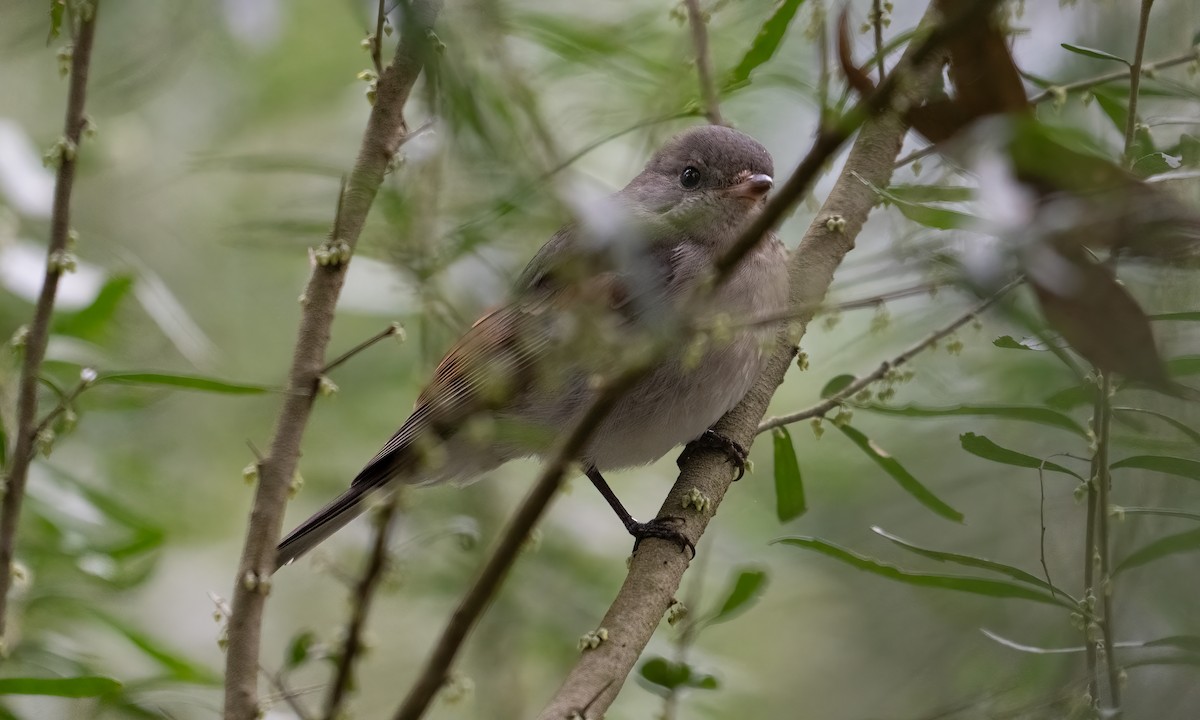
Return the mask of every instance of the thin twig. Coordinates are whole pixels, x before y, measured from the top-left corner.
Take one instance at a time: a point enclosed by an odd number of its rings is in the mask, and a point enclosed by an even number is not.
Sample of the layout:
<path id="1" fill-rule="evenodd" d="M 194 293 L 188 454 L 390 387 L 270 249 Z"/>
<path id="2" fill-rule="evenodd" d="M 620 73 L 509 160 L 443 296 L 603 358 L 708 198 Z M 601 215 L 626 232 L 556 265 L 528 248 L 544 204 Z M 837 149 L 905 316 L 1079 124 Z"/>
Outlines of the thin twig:
<path id="1" fill-rule="evenodd" d="M 327 348 L 338 295 L 345 279 L 346 262 L 315 263 L 303 296 L 303 309 L 286 392 L 266 459 L 260 465 L 259 479 L 247 527 L 246 538 L 234 585 L 226 655 L 224 720 L 251 720 L 258 715 L 257 674 L 263 612 L 289 488 L 297 466 L 301 440 L 310 415 Z M 353 171 L 349 175 L 340 215 L 335 221 L 339 234 L 330 241 L 347 244 L 336 249 L 353 251 L 371 205 L 404 134 L 403 108 L 429 54 L 429 34 L 441 7 L 441 0 L 418 0 L 405 6 L 406 15 L 396 53 L 378 80 L 376 97 Z"/>
<path id="2" fill-rule="evenodd" d="M 1089 477 L 1086 484 L 1086 515 L 1084 553 L 1084 571 L 1083 575 L 1085 610 L 1094 613 L 1094 606 L 1087 604 L 1089 600 L 1095 598 L 1095 549 L 1096 545 L 1097 481 L 1099 474 L 1099 452 L 1092 457 Z M 1100 639 L 1097 632 L 1093 629 L 1093 622 L 1085 618 L 1084 623 L 1085 657 L 1089 694 L 1092 699 L 1093 708 L 1099 708 L 1098 644 Z M 1095 410 L 1093 414 L 1093 425 L 1102 415 L 1102 406 L 1108 401 L 1098 390 L 1095 402 Z"/>
<path id="3" fill-rule="evenodd" d="M 607 384 L 598 394 L 595 400 L 562 441 L 505 529 L 495 549 L 472 586 L 459 603 L 416 681 L 394 716 L 394 720 L 416 720 L 423 716 L 438 691 L 445 682 L 449 668 L 466 638 L 515 561 L 529 533 L 540 518 L 557 492 L 565 474 L 593 433 L 605 419 L 620 399 L 649 369 L 643 366 L 623 372 Z M 651 540 L 646 546 L 654 546 Z"/>
<path id="4" fill-rule="evenodd" d="M 58 404 L 44 417 L 39 421 L 34 430 L 35 439 L 43 430 L 48 428 L 61 414 L 71 407 L 72 403 L 88 388 L 94 383 L 94 377 L 83 377 L 70 392 L 60 397 Z M 86 373 L 91 371 L 85 369 Z"/>
<path id="5" fill-rule="evenodd" d="M 1109 460 L 1111 417 L 1111 399 L 1112 381 L 1109 373 L 1102 377 L 1097 404 L 1100 413 L 1096 420 L 1098 430 L 1096 461 L 1098 472 L 1092 481 L 1096 484 L 1096 553 L 1098 557 L 1100 584 L 1097 602 L 1101 604 L 1102 621 L 1101 626 L 1105 651 L 1105 666 L 1107 671 L 1111 709 L 1116 717 L 1121 713 L 1121 696 L 1120 669 L 1116 657 L 1113 599 L 1113 585 L 1110 569 L 1110 556 L 1109 517 L 1111 481 L 1109 471 Z"/>
<path id="6" fill-rule="evenodd" d="M 698 0 L 684 0 L 687 12 L 696 58 L 696 66 L 700 91 L 703 102 L 705 115 L 709 123 L 716 125 L 724 124 L 720 113 L 719 102 L 714 80 L 705 19 Z"/>
<path id="7" fill-rule="evenodd" d="M 873 0 L 872 19 L 877 66 L 880 82 L 884 81 L 885 75 L 885 71 L 883 47 L 883 29 L 882 25 L 883 13 L 882 4 L 881 0 Z"/>
<path id="8" fill-rule="evenodd" d="M 587 706 L 587 718 L 601 717 L 612 703 L 670 605 L 689 562 L 673 545 L 644 545 L 632 559 L 625 581 L 599 625 L 609 630 L 608 640 L 580 655 L 561 686 L 538 717 L 542 720 L 561 720 Z M 838 266 L 851 248 L 876 199 L 875 194 L 844 171 L 839 177 L 815 222 L 811 224 L 790 262 L 790 305 L 815 307 L 827 291 Z M 723 455 L 697 451 L 683 462 L 680 476 L 659 511 L 659 517 L 679 516 L 684 499 L 698 492 L 712 504 L 706 512 L 687 512 L 679 530 L 698 542 L 733 480 Z M 745 446 L 750 445 L 768 403 L 786 375 L 796 351 L 795 342 L 803 333 L 803 322 L 794 336 L 781 335 L 765 371 L 743 400 L 714 426 L 715 431 Z M 856 171 L 877 186 L 886 186 L 907 127 L 896 113 L 881 113 L 868 120 L 846 159 L 846 171 Z M 940 72 L 940 56 L 914 66 L 903 59 L 899 65 L 907 79 L 899 92 L 907 104 L 923 98 Z M 846 219 L 845 228 L 831 229 L 825 220 L 833 213 Z M 930 9 L 921 23 L 924 28 L 935 22 L 935 13 Z M 909 61 L 916 48 L 905 51 Z"/>
<path id="9" fill-rule="evenodd" d="M 1137 110 L 1143 60 L 1149 20 L 1153 0 L 1141 0 L 1140 13 L 1134 60 L 1130 69 L 1130 82 L 1126 124 L 1124 131 L 1124 156 L 1126 165 L 1131 165 L 1134 159 L 1132 155 L 1134 147 L 1133 141 L 1137 124 Z"/>
<path id="10" fill-rule="evenodd" d="M 16 535 L 30 465 L 36 452 L 38 389 L 40 371 L 48 343 L 50 322 L 60 279 L 67 266 L 70 232 L 70 205 L 81 138 L 87 122 L 84 110 L 99 1 L 94 0 L 80 16 L 74 38 L 63 135 L 57 147 L 58 166 L 51 218 L 45 275 L 26 338 L 18 392 L 14 449 L 4 484 L 4 495 L 0 511 L 0 641 L 4 638 L 7 625 L 7 603 L 11 584 Z"/>
<path id="11" fill-rule="evenodd" d="M 883 378 L 893 370 L 908 362 L 914 357 L 973 320 L 980 314 L 996 302 L 1005 294 L 1022 282 L 1024 278 L 1018 278 L 1010 282 L 991 296 L 891 359 L 885 360 L 871 373 L 856 379 L 840 391 L 819 403 L 800 411 L 770 418 L 760 423 L 757 430 L 758 434 L 772 429 L 815 417 L 822 417 L 873 383 Z"/>
<path id="12" fill-rule="evenodd" d="M 371 41 L 371 45 L 370 50 L 372 59 L 377 75 L 382 75 L 383 71 L 382 56 L 382 41 L 383 29 L 386 16 L 385 5 L 385 0 L 378 0 L 376 19 L 375 31 Z"/>
<path id="13" fill-rule="evenodd" d="M 338 720 L 353 679 L 354 665 L 363 646 L 362 636 L 371 605 L 388 564 L 388 545 L 399 502 L 399 495 L 395 495 L 382 506 L 375 520 L 376 525 L 371 553 L 360 577 L 353 590 L 351 615 L 337 659 L 335 675 L 326 700 L 324 717 L 328 720 Z"/>
<path id="14" fill-rule="evenodd" d="M 388 337 L 400 335 L 404 330 L 398 322 L 393 322 L 385 329 L 358 344 L 324 366 L 321 372 L 322 376 L 327 374 L 350 359 Z"/>

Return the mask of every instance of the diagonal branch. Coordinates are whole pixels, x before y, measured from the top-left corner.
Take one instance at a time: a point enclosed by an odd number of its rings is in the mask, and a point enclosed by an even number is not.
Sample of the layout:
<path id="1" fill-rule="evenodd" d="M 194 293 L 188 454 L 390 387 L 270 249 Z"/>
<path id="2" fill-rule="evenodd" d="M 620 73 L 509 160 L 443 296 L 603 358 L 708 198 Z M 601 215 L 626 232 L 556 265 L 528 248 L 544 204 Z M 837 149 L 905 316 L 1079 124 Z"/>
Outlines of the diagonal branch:
<path id="1" fill-rule="evenodd" d="M 648 545 L 633 557 L 626 580 L 599 626 L 607 630 L 608 640 L 583 654 L 541 714 L 539 720 L 559 720 L 586 712 L 588 718 L 599 718 L 611 704 L 673 599 L 689 560 L 667 544 Z M 863 126 L 834 187 L 791 259 L 791 305 L 812 308 L 801 316 L 801 327 L 811 319 L 844 256 L 853 248 L 855 240 L 876 200 L 873 193 L 855 174 L 878 186 L 886 186 L 907 128 L 894 111 L 877 114 Z M 694 453 L 682 466 L 681 474 L 660 510 L 659 517 L 678 515 L 685 498 L 696 490 L 711 502 L 709 511 L 688 513 L 681 530 L 694 541 L 700 538 L 733 480 L 723 457 L 713 453 Z M 717 423 L 714 430 L 744 446 L 749 446 L 772 395 L 782 382 L 796 350 L 798 336 L 782 336 L 766 370 L 742 402 Z M 900 101 L 910 104 L 922 98 L 939 75 L 942 62 L 940 54 L 927 50 L 925 60 L 914 65 L 912 57 L 921 48 L 912 44 L 899 65 L 911 74 L 895 91 Z M 926 26 L 933 20 L 929 10 L 922 24 Z"/>
<path id="2" fill-rule="evenodd" d="M 720 111 L 718 97 L 714 82 L 712 65 L 709 47 L 706 22 L 698 0 L 684 0 L 696 55 L 696 66 L 705 116 L 709 123 L 716 125 L 724 124 Z"/>
<path id="3" fill-rule="evenodd" d="M 252 720 L 258 715 L 257 674 L 261 637 L 261 623 L 289 488 L 297 466 L 301 440 L 309 418 L 319 376 L 323 368 L 337 298 L 345 279 L 346 262 L 356 243 L 372 203 L 405 132 L 403 108 L 429 54 L 429 34 L 441 7 L 441 0 L 416 0 L 405 8 L 404 22 L 395 57 L 378 80 L 376 99 L 368 121 L 354 169 L 349 177 L 335 222 L 336 232 L 314 256 L 317 260 L 303 295 L 303 308 L 285 396 L 267 457 L 260 463 L 260 477 L 248 523 L 245 544 L 235 580 L 228 631 L 224 717 L 228 720 Z"/>
<path id="4" fill-rule="evenodd" d="M 38 428 L 37 411 L 37 394 L 40 371 L 48 343 L 50 322 L 60 278 L 69 269 L 70 235 L 70 200 L 76 174 L 78 148 L 87 122 L 84 112 L 87 84 L 94 38 L 98 0 L 94 0 L 89 7 L 78 13 L 79 25 L 73 40 L 73 50 L 63 136 L 53 151 L 58 163 L 47 255 L 47 264 L 42 287 L 25 340 L 23 361 L 18 391 L 15 441 L 11 464 L 6 475 L 3 502 L 0 508 L 0 640 L 4 638 L 16 533 L 30 465 L 36 452 Z"/>

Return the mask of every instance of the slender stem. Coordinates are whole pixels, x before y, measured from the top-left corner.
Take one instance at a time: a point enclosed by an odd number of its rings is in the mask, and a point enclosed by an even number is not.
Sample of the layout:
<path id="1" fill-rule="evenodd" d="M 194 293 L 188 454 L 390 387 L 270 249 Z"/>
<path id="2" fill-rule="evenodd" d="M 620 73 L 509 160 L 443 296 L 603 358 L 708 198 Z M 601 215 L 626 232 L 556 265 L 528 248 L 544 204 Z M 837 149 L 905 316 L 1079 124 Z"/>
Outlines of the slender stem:
<path id="1" fill-rule="evenodd" d="M 1086 488 L 1086 514 L 1083 579 L 1085 602 L 1096 597 L 1095 588 L 1096 551 L 1097 487 L 1100 472 L 1098 446 L 1097 451 L 1093 456 Z M 1086 616 L 1095 612 L 1095 607 L 1087 606 L 1084 615 L 1085 660 L 1087 669 L 1089 695 L 1092 699 L 1093 707 L 1098 707 L 1099 700 L 1098 647 L 1099 640 L 1093 628 L 1094 622 Z M 1102 407 L 1107 401 L 1102 392 L 1098 389 L 1093 416 L 1093 432 L 1097 431 L 1097 421 L 1103 416 Z"/>
<path id="2" fill-rule="evenodd" d="M 1141 4 L 1138 31 L 1134 58 L 1130 71 L 1130 88 L 1124 140 L 1125 154 L 1125 161 L 1127 165 L 1131 165 L 1134 159 L 1132 155 L 1134 145 L 1133 141 L 1137 124 L 1137 108 L 1145 46 L 1150 13 L 1154 0 L 1142 0 Z"/>
<path id="3" fill-rule="evenodd" d="M 1109 467 L 1112 380 L 1110 374 L 1105 374 L 1101 382 L 1097 407 L 1099 414 L 1096 424 L 1098 428 L 1096 462 L 1097 472 L 1094 478 L 1096 485 L 1096 553 L 1098 557 L 1100 588 L 1097 599 L 1100 604 L 1103 620 L 1101 624 L 1105 650 L 1105 666 L 1107 670 L 1111 707 L 1118 716 L 1121 710 L 1120 666 L 1117 662 L 1116 653 L 1113 601 L 1113 585 L 1110 569 L 1110 554 L 1109 519 L 1111 481 Z"/>
<path id="4" fill-rule="evenodd" d="M 78 28 L 74 36 L 67 102 L 52 209 L 45 275 L 26 339 L 18 391 L 15 439 L 12 457 L 4 482 L 4 495 L 0 510 L 0 642 L 4 638 L 7 625 L 7 607 L 15 549 L 15 541 L 30 465 L 36 452 L 38 389 L 40 371 L 48 343 L 50 322 L 59 282 L 64 270 L 63 263 L 54 261 L 69 251 L 71 195 L 75 179 L 80 141 L 87 122 L 84 111 L 99 0 L 92 0 L 89 12 L 79 13 Z"/>
<path id="5" fill-rule="evenodd" d="M 303 295 L 303 309 L 286 392 L 266 458 L 260 464 L 259 480 L 247 525 L 245 541 L 234 584 L 226 654 L 224 720 L 253 720 L 259 713 L 257 679 L 263 615 L 290 485 L 298 463 L 301 441 L 310 416 L 318 380 L 323 368 L 338 296 L 345 279 L 347 263 L 315 264 Z M 405 132 L 403 109 L 429 54 L 429 34 L 441 7 L 441 0 L 416 0 L 404 6 L 406 15 L 396 53 L 378 80 L 376 101 L 370 114 L 354 169 L 348 177 L 339 215 L 335 220 L 338 236 L 332 239 L 346 243 L 353 251 L 369 210 Z"/>
<path id="6" fill-rule="evenodd" d="M 371 57 L 377 74 L 381 76 L 383 72 L 382 55 L 382 39 L 384 22 L 386 17 L 385 4 L 385 0 L 378 0 L 376 19 L 375 31 L 371 41 Z"/>
<path id="7" fill-rule="evenodd" d="M 815 417 L 822 417 L 873 383 L 885 377 L 892 370 L 901 366 L 975 318 L 1021 282 L 1023 277 L 1012 281 L 988 298 L 908 348 L 893 358 L 884 361 L 872 372 L 855 380 L 837 393 L 819 403 L 800 411 L 770 418 L 760 423 L 757 430 L 758 435 L 772 429 Z"/>
<path id="8" fill-rule="evenodd" d="M 885 71 L 883 47 L 883 28 L 882 24 L 883 14 L 882 4 L 881 0 L 873 0 L 872 19 L 878 73 L 881 83 L 885 77 Z"/>
<path id="9" fill-rule="evenodd" d="M 380 510 L 376 519 L 376 525 L 371 553 L 360 577 L 353 590 L 351 617 L 347 625 L 342 645 L 338 654 L 335 675 L 326 700 L 324 717 L 328 720 L 338 720 L 346 698 L 353 683 L 354 664 L 363 647 L 362 638 L 363 632 L 373 599 L 382 580 L 388 563 L 388 548 L 391 532 L 398 509 L 399 497 L 394 495 Z"/>
<path id="10" fill-rule="evenodd" d="M 322 375 L 327 374 L 339 366 L 386 338 L 400 334 L 403 330 L 402 326 L 398 323 L 391 323 L 388 327 L 360 343 L 325 365 L 321 372 Z"/>
<path id="11" fill-rule="evenodd" d="M 509 522 L 492 554 L 488 559 L 473 585 L 464 596 L 450 618 L 417 680 L 394 715 L 394 720 L 416 720 L 424 715 L 437 692 L 444 683 L 450 667 L 467 636 L 498 589 L 518 555 L 529 533 L 540 518 L 557 492 L 565 474 L 591 436 L 630 387 L 647 372 L 648 368 L 642 367 L 623 372 L 601 390 L 592 404 L 561 442 L 523 502 Z"/>
<path id="12" fill-rule="evenodd" d="M 685 0 L 686 7 L 696 56 L 696 65 L 701 95 L 704 106 L 705 115 L 709 122 L 716 125 L 724 124 L 721 116 L 709 49 L 706 23 L 698 0 Z"/>

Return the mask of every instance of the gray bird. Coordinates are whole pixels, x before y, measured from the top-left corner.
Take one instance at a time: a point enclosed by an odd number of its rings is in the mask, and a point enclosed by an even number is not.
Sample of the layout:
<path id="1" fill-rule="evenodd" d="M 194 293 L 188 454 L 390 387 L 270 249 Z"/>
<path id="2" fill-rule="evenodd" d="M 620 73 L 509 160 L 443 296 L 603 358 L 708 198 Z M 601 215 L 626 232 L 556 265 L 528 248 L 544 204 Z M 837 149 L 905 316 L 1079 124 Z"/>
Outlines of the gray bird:
<path id="1" fill-rule="evenodd" d="M 512 302 L 483 316 L 446 354 L 403 425 L 353 481 L 349 489 L 287 535 L 277 547 L 277 567 L 291 563 L 363 512 L 372 493 L 399 483 L 418 485 L 471 480 L 513 458 L 545 455 L 557 434 L 571 428 L 597 395 L 595 378 L 664 338 L 678 339 L 665 354 L 659 350 L 648 373 L 627 392 L 592 434 L 578 461 L 638 543 L 645 537 L 667 538 L 693 550 L 688 539 L 664 522 L 641 523 L 632 518 L 604 481 L 603 472 L 651 463 L 683 443 L 724 451 L 741 473 L 746 451 L 708 428 L 743 398 L 765 365 L 778 325 L 744 322 L 784 311 L 788 297 L 785 248 L 773 234 L 763 239 L 714 292 L 706 289 L 713 264 L 761 209 L 772 186 L 773 163 L 769 154 L 754 138 L 722 126 L 693 128 L 671 139 L 624 189 L 614 195 L 599 224 L 565 226 L 540 249 L 518 280 Z M 702 339 L 686 329 L 705 319 L 714 330 Z"/>

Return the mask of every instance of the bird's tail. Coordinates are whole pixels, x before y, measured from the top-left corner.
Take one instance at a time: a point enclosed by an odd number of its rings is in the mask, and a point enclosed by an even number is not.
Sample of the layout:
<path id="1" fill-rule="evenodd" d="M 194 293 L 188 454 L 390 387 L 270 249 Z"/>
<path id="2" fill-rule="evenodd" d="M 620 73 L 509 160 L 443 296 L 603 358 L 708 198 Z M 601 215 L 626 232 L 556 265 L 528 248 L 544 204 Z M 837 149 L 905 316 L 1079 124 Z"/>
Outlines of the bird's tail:
<path id="1" fill-rule="evenodd" d="M 377 486 L 365 484 L 354 484 L 339 496 L 293 530 L 281 540 L 276 550 L 275 571 L 294 561 L 317 546 L 368 509 L 370 496 L 381 488 Z"/>

